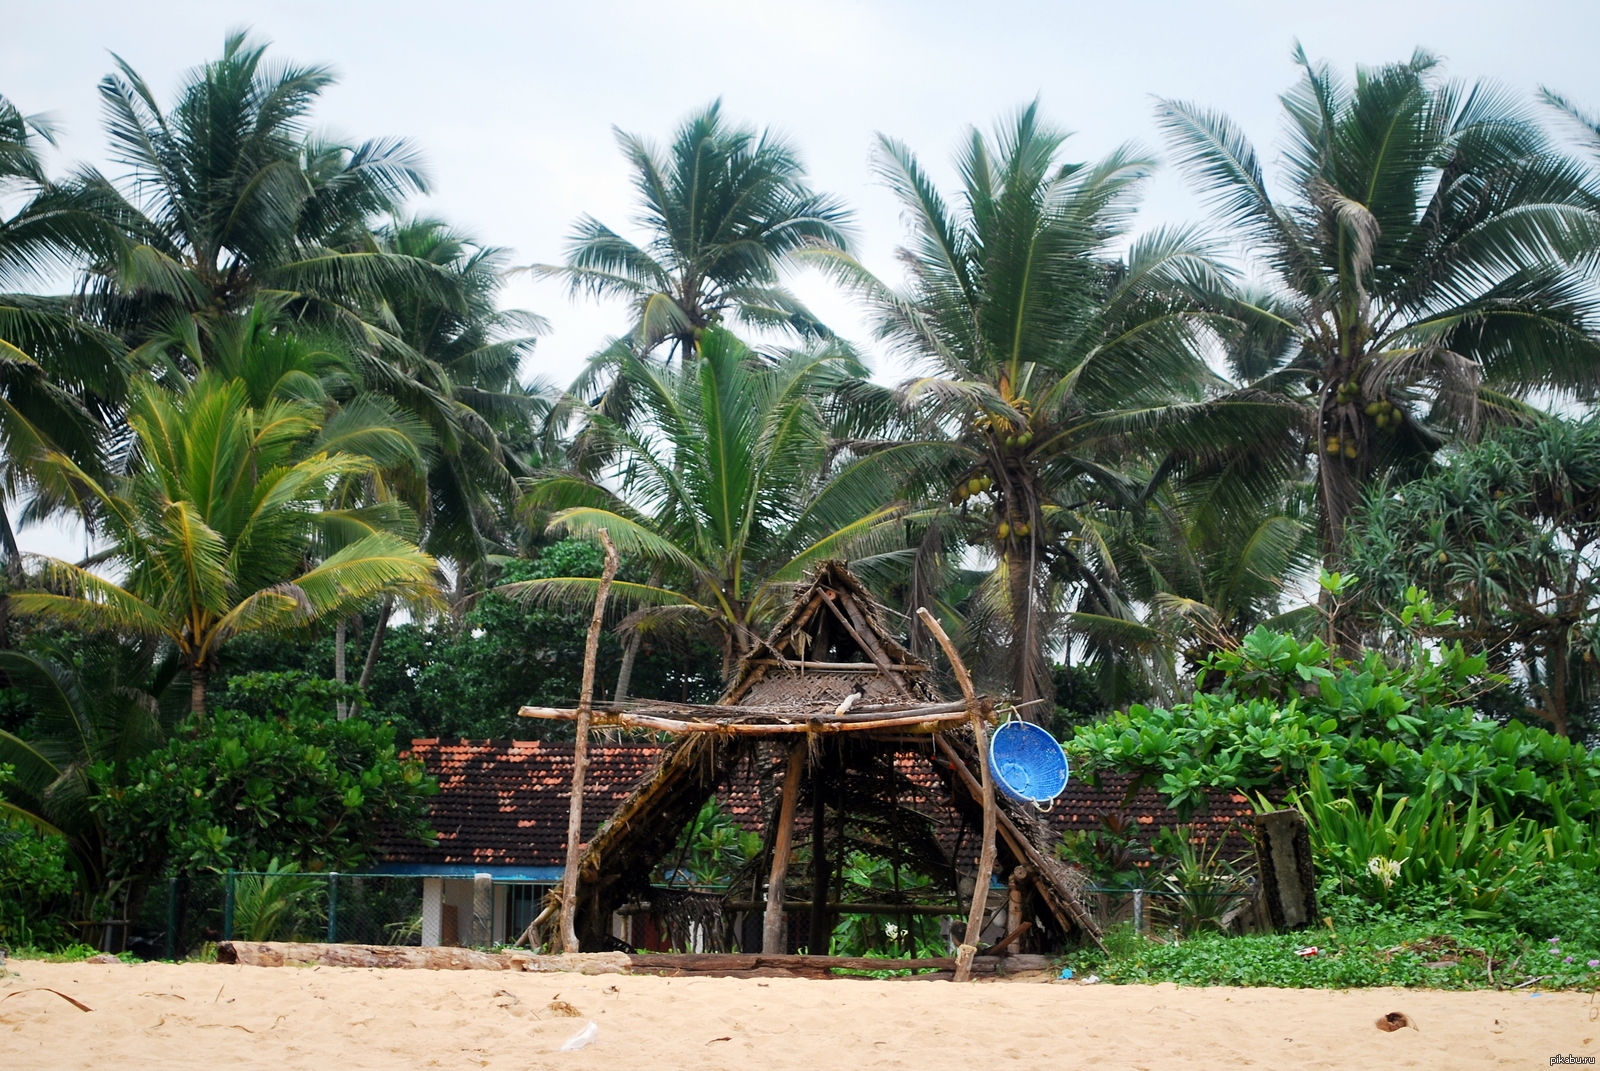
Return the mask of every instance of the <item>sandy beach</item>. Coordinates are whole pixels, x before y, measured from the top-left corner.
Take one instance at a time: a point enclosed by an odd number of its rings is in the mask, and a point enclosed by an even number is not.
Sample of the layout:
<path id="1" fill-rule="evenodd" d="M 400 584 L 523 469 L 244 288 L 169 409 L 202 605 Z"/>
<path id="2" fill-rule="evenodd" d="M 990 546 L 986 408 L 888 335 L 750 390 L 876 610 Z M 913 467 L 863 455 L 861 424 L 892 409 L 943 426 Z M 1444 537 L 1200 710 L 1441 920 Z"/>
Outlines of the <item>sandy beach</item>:
<path id="1" fill-rule="evenodd" d="M 206 1069 L 507 1068 L 970 1068 L 978 1065 L 1050 1068 L 1166 1069 L 1547 1067 L 1552 1055 L 1600 1053 L 1600 1000 L 1589 994 L 1376 990 L 1328 991 L 1053 984 L 1043 980 L 978 983 L 591 976 L 499 972 L 255 967 L 192 964 L 98 965 L 11 961 L 12 976 L 0 980 L 0 1066 L 10 1071 L 125 1068 Z M 598 1040 L 578 1052 L 557 1051 L 590 1021 L 598 1025 Z M 1373 1020 L 1391 1011 L 1403 1011 L 1418 1027 L 1383 1033 Z M 51 989 L 92 1009 L 85 1012 Z"/>

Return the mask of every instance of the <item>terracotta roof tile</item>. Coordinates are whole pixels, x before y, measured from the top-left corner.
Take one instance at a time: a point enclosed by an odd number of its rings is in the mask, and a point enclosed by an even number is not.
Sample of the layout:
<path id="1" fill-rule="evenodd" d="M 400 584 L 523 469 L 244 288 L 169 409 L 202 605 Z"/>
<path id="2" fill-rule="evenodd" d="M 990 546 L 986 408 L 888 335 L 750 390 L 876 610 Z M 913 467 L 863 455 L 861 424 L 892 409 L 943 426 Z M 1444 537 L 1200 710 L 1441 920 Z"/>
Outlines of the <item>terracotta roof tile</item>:
<path id="1" fill-rule="evenodd" d="M 392 836 L 381 839 L 378 852 L 386 863 L 557 867 L 564 863 L 573 745 L 566 742 L 417 739 L 409 750 L 440 783 L 440 792 L 431 800 L 430 819 L 440 841 L 432 847 Z M 1075 779 L 1042 817 L 1056 832 L 1098 829 L 1101 815 L 1121 809 L 1137 821 L 1142 837 L 1178 822 L 1154 789 L 1145 786 L 1123 807 L 1130 778 L 1108 774 L 1099 788 Z M 598 742 L 591 747 L 585 793 L 584 836 L 586 840 L 643 779 L 652 773 L 663 748 L 655 744 Z M 976 853 L 974 836 L 958 837 L 962 821 L 950 802 L 945 778 L 926 751 L 906 750 L 896 755 L 896 766 L 920 791 L 908 802 L 931 816 L 948 851 L 960 841 L 962 856 Z M 747 765 L 721 795 L 724 807 L 745 828 L 758 833 L 772 802 L 762 799 L 763 785 Z M 1198 831 L 1219 834 L 1235 818 L 1253 812 L 1243 795 L 1216 792 L 1209 808 L 1191 819 Z M 808 825 L 804 807 L 796 826 Z"/>

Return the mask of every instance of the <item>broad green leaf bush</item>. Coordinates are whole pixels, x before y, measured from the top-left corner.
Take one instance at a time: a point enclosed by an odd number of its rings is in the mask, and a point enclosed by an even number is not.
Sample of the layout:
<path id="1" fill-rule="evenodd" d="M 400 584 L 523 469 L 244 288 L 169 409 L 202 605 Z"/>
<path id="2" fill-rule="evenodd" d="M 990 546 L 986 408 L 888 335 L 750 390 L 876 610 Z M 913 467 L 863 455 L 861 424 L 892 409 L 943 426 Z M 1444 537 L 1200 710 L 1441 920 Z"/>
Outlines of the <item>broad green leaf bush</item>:
<path id="1" fill-rule="evenodd" d="M 331 715 L 332 697 L 342 686 L 296 674 L 256 674 L 232 681 L 223 701 L 230 707 L 179 723 L 166 746 L 130 761 L 126 778 L 114 778 L 108 763 L 91 768 L 90 777 L 101 790 L 91 803 L 104 819 L 122 874 L 147 875 L 226 869 L 265 870 L 275 858 L 308 871 L 360 869 L 386 824 L 406 835 L 425 837 L 427 800 L 438 788 L 418 762 L 398 758 L 393 729 L 357 715 L 340 722 Z"/>
<path id="2" fill-rule="evenodd" d="M 1477 796 L 1499 822 L 1522 816 L 1550 823 L 1562 816 L 1587 821 L 1600 814 L 1600 753 L 1516 720 L 1504 725 L 1475 715 L 1471 703 L 1486 678 L 1486 661 L 1455 644 L 1437 647 L 1417 642 L 1403 659 L 1372 651 L 1356 663 L 1337 658 L 1322 642 L 1258 628 L 1235 650 L 1216 654 L 1207 663 L 1194 698 L 1167 709 L 1137 705 L 1098 724 L 1079 728 L 1065 746 L 1079 773 L 1093 780 L 1104 771 L 1133 772 L 1142 783 L 1154 784 L 1183 816 L 1205 804 L 1209 789 L 1278 794 L 1307 785 L 1314 769 L 1333 791 L 1369 796 L 1381 789 L 1392 797 L 1430 792 L 1438 799 L 1465 804 Z M 1414 591 L 1412 608 L 1429 609 Z"/>
<path id="3" fill-rule="evenodd" d="M 30 825 L 0 814 L 0 946 L 16 949 L 24 947 L 54 947 L 70 940 L 69 909 L 78 882 L 68 868 L 64 843 L 60 837 L 38 831 Z M 0 778 L 7 772 L 0 767 Z"/>

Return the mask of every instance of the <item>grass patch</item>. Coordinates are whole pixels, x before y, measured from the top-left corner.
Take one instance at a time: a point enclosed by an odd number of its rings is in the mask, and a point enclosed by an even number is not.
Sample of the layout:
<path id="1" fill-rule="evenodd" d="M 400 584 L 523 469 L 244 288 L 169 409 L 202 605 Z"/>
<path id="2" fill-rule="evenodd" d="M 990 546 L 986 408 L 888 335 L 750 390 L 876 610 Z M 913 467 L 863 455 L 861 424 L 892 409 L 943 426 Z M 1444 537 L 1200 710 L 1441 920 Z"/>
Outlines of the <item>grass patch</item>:
<path id="1" fill-rule="evenodd" d="M 46 949 L 30 946 L 21 946 L 11 949 L 8 954 L 11 959 L 20 960 L 30 960 L 57 963 L 71 963 L 84 961 L 94 956 L 101 955 L 101 950 L 93 946 L 79 943 L 55 949 Z M 138 957 L 128 952 L 122 952 L 116 957 L 125 963 L 134 964 L 142 962 Z"/>
<path id="2" fill-rule="evenodd" d="M 1106 933 L 1106 951 L 1085 950 L 1070 957 L 1070 965 L 1081 977 L 1092 972 L 1108 983 L 1157 983 L 1335 989 L 1395 986 L 1455 990 L 1514 987 L 1530 983 L 1543 988 L 1600 989 L 1600 950 L 1565 945 L 1559 940 L 1538 940 L 1513 932 L 1448 924 L 1446 920 L 1403 920 L 1388 924 L 1369 922 L 1291 934 L 1141 936 L 1125 924 Z M 1315 945 L 1317 955 L 1300 956 L 1297 951 Z"/>

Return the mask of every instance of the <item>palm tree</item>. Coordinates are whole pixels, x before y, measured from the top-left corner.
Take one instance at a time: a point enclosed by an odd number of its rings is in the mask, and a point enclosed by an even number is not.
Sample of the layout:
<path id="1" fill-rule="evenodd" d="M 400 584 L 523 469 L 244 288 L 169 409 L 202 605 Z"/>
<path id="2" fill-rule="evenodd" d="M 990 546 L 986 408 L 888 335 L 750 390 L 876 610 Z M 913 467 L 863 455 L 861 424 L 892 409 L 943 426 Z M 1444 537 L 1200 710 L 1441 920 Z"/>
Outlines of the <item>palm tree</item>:
<path id="1" fill-rule="evenodd" d="M 1127 515 L 1108 538 L 1121 589 L 1133 605 L 1143 609 L 1142 621 L 1084 613 L 1072 615 L 1103 681 L 1124 681 L 1132 677 L 1171 697 L 1180 682 L 1176 656 L 1182 654 L 1192 671 L 1215 651 L 1234 648 L 1257 625 L 1286 629 L 1302 629 L 1314 621 L 1314 608 L 1300 604 L 1285 608 L 1285 598 L 1317 562 L 1319 541 L 1315 519 L 1315 485 L 1300 480 L 1280 484 L 1276 493 L 1244 504 L 1236 494 L 1218 503 L 1211 481 L 1191 479 L 1160 489 L 1143 508 Z M 1127 674 L 1130 653 L 1143 656 L 1138 673 Z"/>
<path id="2" fill-rule="evenodd" d="M 376 232 L 377 249 L 432 265 L 447 277 L 461 300 L 447 302 L 410 286 L 384 287 L 384 315 L 391 329 L 416 357 L 368 372 L 368 379 L 429 427 L 439 451 L 429 465 L 422 503 L 427 551 L 453 562 L 463 576 L 506 543 L 499 523 L 515 493 L 514 479 L 533 474 L 518 449 L 533 445 L 537 419 L 549 411 L 553 390 L 543 385 L 524 386 L 519 379 L 521 366 L 547 328 L 546 320 L 530 312 L 498 309 L 496 300 L 503 284 L 506 250 L 480 245 L 436 219 L 414 218 L 395 221 Z"/>
<path id="3" fill-rule="evenodd" d="M 784 327 L 805 336 L 825 336 L 827 331 L 796 297 L 778 285 L 779 267 L 786 257 L 814 243 L 847 248 L 849 213 L 836 198 L 811 191 L 795 149 L 774 134 L 728 125 L 716 101 L 681 125 L 665 153 L 639 136 L 617 132 L 618 141 L 633 171 L 640 209 L 638 222 L 649 234 L 643 245 L 634 243 L 592 217 L 579 219 L 564 266 L 539 265 L 531 269 L 543 276 L 565 279 L 574 293 L 623 298 L 634 306 L 632 341 L 638 351 L 648 353 L 665 344 L 668 358 L 692 356 L 704 331 L 731 315 L 753 325 Z"/>
<path id="4" fill-rule="evenodd" d="M 676 369 L 632 355 L 619 369 L 639 397 L 645 418 L 638 427 L 625 426 L 591 407 L 583 410 L 591 428 L 619 459 L 603 481 L 571 473 L 553 473 L 530 482 L 529 505 L 556 510 L 549 528 L 592 538 L 604 528 L 621 553 L 657 572 L 659 583 L 615 582 L 611 596 L 639 606 L 629 625 L 688 627 L 710 633 L 722 643 L 725 672 L 760 639 L 808 568 L 826 559 L 856 555 L 868 573 L 903 542 L 902 509 L 893 502 L 892 451 L 864 458 L 832 457 L 830 402 L 866 373 L 854 358 L 831 344 L 769 360 L 755 355 L 725 329 L 713 328 L 702 337 L 697 360 Z M 572 605 L 593 601 L 596 579 L 556 578 L 502 585 L 506 593 Z"/>
<path id="5" fill-rule="evenodd" d="M 1227 117 L 1189 103 L 1163 100 L 1158 113 L 1182 165 L 1214 202 L 1219 220 L 1262 256 L 1273 282 L 1271 306 L 1240 303 L 1240 319 L 1275 329 L 1281 344 L 1263 369 L 1313 417 L 1325 559 L 1336 556 L 1365 485 L 1385 468 L 1431 453 L 1449 428 L 1471 432 L 1482 417 L 1508 418 L 1522 411 L 1518 401 L 1539 390 L 1593 390 L 1600 382 L 1600 346 L 1593 294 L 1573 259 L 1592 252 L 1600 224 L 1581 170 L 1556 151 L 1529 110 L 1493 86 L 1442 82 L 1435 57 L 1419 50 L 1408 62 L 1360 70 L 1352 85 L 1296 50 L 1302 80 L 1281 99 L 1290 121 L 1285 155 L 1289 200 L 1273 201 L 1254 150 Z"/>
<path id="6" fill-rule="evenodd" d="M 405 539 L 407 513 L 393 501 L 331 509 L 326 504 L 349 494 L 349 488 L 405 461 L 421 465 L 414 441 L 378 414 L 342 408 L 330 418 L 314 403 L 273 399 L 252 407 L 247 383 L 207 373 L 179 397 L 147 383 L 133 393 L 128 419 L 137 441 L 131 471 L 103 484 L 61 455 L 53 459 L 82 497 L 80 508 L 111 543 L 102 561 L 121 577 L 120 583 L 59 559 L 41 558 L 43 590 L 15 596 L 15 609 L 83 627 L 108 629 L 170 642 L 191 677 L 191 711 L 204 713 L 207 678 L 228 638 L 244 632 L 289 632 L 392 595 L 427 606 L 438 597 L 435 562 Z"/>
<path id="7" fill-rule="evenodd" d="M 140 357 L 153 361 L 177 346 L 204 351 L 217 323 L 252 306 L 262 292 L 274 292 L 296 318 L 327 323 L 372 346 L 404 352 L 403 344 L 366 314 L 387 286 L 408 285 L 451 301 L 449 281 L 424 261 L 374 248 L 349 251 L 366 233 L 368 219 L 393 210 L 402 196 L 427 190 L 416 152 L 399 139 L 374 139 L 353 147 L 319 140 L 306 133 L 310 107 L 334 78 L 325 67 L 263 66 L 265 47 L 236 32 L 227 38 L 222 57 L 189 74 L 170 113 L 163 111 L 146 82 L 124 61 L 99 85 L 115 154 L 132 172 L 131 198 L 121 200 L 120 221 L 129 238 L 120 254 L 91 268 L 109 304 L 107 322 L 141 342 Z M 119 197 L 111 183 L 99 178 L 89 180 L 106 198 Z"/>
<path id="8" fill-rule="evenodd" d="M 549 413 L 556 392 L 544 384 L 523 385 L 520 367 L 548 326 L 542 317 L 525 311 L 499 309 L 496 300 L 504 282 L 505 250 L 481 245 L 438 220 L 423 218 L 396 219 L 376 231 L 367 244 L 383 252 L 432 265 L 450 281 L 452 301 L 399 281 L 382 287 L 382 305 L 375 315 L 405 347 L 404 355 L 368 355 L 360 362 L 362 378 L 425 428 L 433 445 L 420 480 L 399 490 L 423 517 L 422 547 L 455 567 L 458 603 L 480 580 L 489 555 L 507 552 L 512 541 L 503 522 L 514 511 L 516 480 L 534 473 L 527 451 L 538 452 L 541 418 Z M 395 601 L 386 597 L 379 608 L 359 681 L 364 686 L 371 681 Z M 336 677 L 343 681 L 345 622 L 340 623 L 336 637 Z"/>
<path id="9" fill-rule="evenodd" d="M 122 346 L 116 338 L 84 321 L 72 299 L 24 294 L 0 294 L 0 556 L 4 556 L 6 576 L 13 584 L 20 579 L 20 559 L 5 498 L 33 497 L 28 517 L 49 513 L 56 500 L 39 484 L 42 451 L 59 450 L 90 470 L 98 470 L 106 409 L 119 400 L 123 389 Z M 78 258 L 105 253 L 115 247 L 115 234 L 100 199 L 81 184 L 52 182 L 39 157 L 39 141 L 53 139 L 53 130 L 43 118 L 23 116 L 13 103 L 0 96 L 0 198 L 21 200 L 15 214 L 0 218 L 0 286 L 38 284 L 55 270 L 74 267 Z"/>
<path id="10" fill-rule="evenodd" d="M 1226 385 L 1209 371 L 1200 354 L 1209 314 L 1228 287 L 1207 246 L 1188 231 L 1158 231 L 1134 241 L 1123 259 L 1112 251 L 1127 232 L 1136 192 L 1153 164 L 1125 149 L 1091 165 L 1061 162 L 1064 135 L 1042 124 L 1036 103 L 1021 110 L 992 143 L 975 130 L 955 162 L 962 179 L 961 208 L 952 211 L 908 148 L 880 137 L 878 169 L 913 221 L 912 245 L 900 254 L 911 274 L 909 290 L 896 292 L 835 253 L 820 257 L 861 288 L 881 316 L 881 332 L 929 373 L 902 387 L 903 404 L 922 421 L 951 437 L 928 456 L 942 459 L 940 494 L 967 520 L 971 537 L 994 552 L 997 567 L 972 603 L 968 640 L 976 639 L 987 618 L 1009 652 L 1008 685 L 1027 703 L 1049 694 L 1047 642 L 1065 621 L 1060 612 L 1075 593 L 1081 611 L 1127 616 L 1107 573 L 1100 509 L 1135 506 L 1185 456 L 1177 455 L 1158 468 L 1167 449 L 1226 443 L 1225 417 L 1281 423 L 1280 406 L 1244 399 L 1222 400 Z"/>

